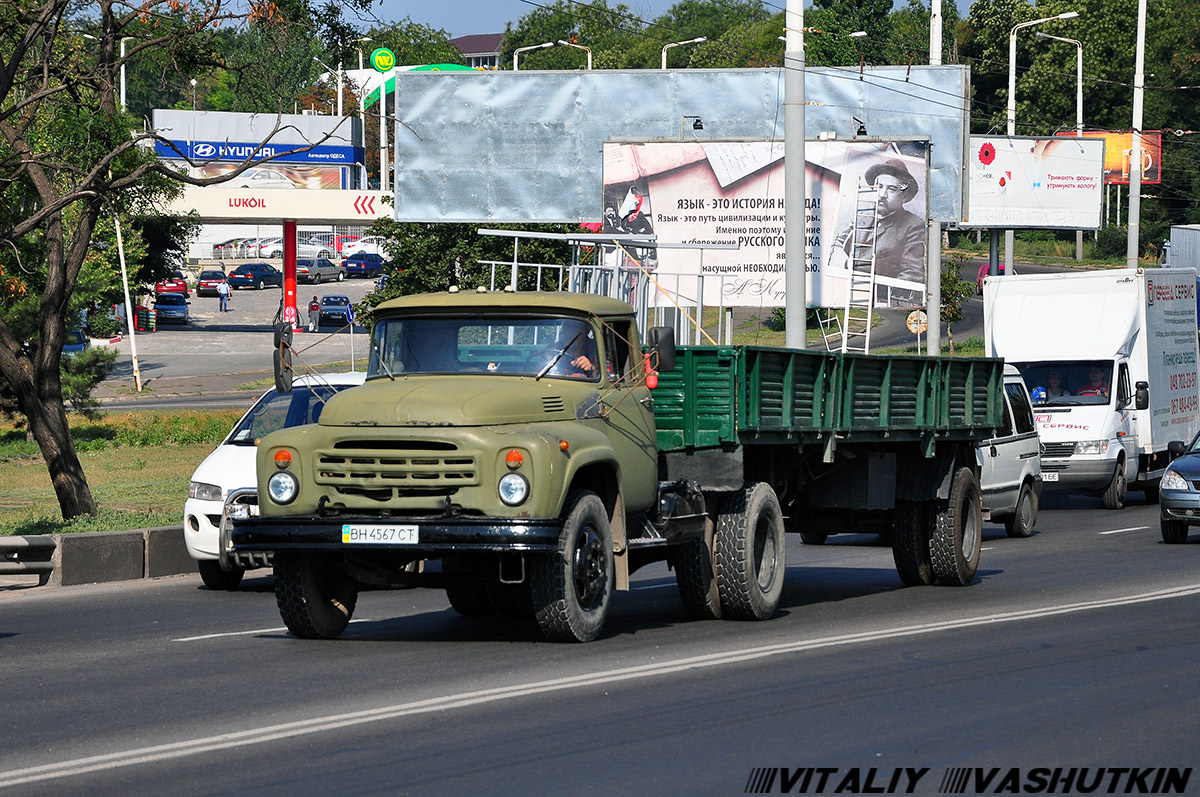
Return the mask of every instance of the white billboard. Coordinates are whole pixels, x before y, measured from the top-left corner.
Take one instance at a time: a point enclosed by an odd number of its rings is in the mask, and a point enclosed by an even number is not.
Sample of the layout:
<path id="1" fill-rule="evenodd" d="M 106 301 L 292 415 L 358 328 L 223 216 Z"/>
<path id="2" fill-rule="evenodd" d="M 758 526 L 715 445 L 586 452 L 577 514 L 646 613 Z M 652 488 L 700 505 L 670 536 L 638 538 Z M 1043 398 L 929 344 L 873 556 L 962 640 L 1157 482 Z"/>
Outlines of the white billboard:
<path id="1" fill-rule="evenodd" d="M 968 196 L 965 218 L 961 226 L 995 228 L 1098 229 L 1101 225 L 1105 151 L 1103 138 L 970 136 L 968 151 Z"/>
<path id="2" fill-rule="evenodd" d="M 784 306 L 785 227 L 783 141 L 606 142 L 604 143 L 604 232 L 654 234 L 660 242 L 691 244 L 737 244 L 736 252 L 659 248 L 648 263 L 665 274 L 704 274 L 706 304 L 732 306 Z M 925 304 L 927 220 L 929 210 L 927 141 L 833 141 L 806 142 L 806 270 L 809 307 L 843 307 L 851 269 L 868 270 L 873 259 L 878 306 L 919 307 Z"/>

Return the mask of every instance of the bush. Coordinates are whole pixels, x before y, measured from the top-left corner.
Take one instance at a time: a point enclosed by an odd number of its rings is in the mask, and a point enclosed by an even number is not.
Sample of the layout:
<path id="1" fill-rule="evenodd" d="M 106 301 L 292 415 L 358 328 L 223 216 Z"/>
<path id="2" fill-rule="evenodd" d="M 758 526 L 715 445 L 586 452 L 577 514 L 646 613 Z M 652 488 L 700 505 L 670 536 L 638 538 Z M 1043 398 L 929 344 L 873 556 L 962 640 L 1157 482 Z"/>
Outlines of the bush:
<path id="1" fill-rule="evenodd" d="M 1094 253 L 1100 257 L 1119 257 L 1125 255 L 1127 250 L 1128 230 L 1124 226 L 1110 225 L 1100 229 L 1094 244 Z"/>

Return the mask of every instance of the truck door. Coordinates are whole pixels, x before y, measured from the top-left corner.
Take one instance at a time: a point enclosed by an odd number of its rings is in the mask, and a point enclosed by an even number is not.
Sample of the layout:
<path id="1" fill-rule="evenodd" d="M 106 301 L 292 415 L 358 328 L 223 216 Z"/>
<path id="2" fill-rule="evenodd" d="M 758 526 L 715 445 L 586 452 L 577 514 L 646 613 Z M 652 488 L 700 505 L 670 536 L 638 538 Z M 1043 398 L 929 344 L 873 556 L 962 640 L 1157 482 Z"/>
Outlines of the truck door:
<path id="1" fill-rule="evenodd" d="M 1137 411 L 1134 399 L 1134 392 L 1127 362 L 1121 362 L 1118 367 L 1117 389 L 1115 395 L 1116 409 L 1120 416 L 1117 433 L 1126 454 L 1126 473 L 1129 481 L 1135 480 L 1137 475 L 1138 457 Z"/>
<path id="2" fill-rule="evenodd" d="M 613 446 L 619 458 L 626 509 L 632 511 L 644 509 L 652 505 L 657 496 L 657 456 L 655 426 L 651 393 L 646 387 L 642 359 L 632 323 L 619 320 L 605 323 L 601 356 L 604 365 L 601 393 Z"/>

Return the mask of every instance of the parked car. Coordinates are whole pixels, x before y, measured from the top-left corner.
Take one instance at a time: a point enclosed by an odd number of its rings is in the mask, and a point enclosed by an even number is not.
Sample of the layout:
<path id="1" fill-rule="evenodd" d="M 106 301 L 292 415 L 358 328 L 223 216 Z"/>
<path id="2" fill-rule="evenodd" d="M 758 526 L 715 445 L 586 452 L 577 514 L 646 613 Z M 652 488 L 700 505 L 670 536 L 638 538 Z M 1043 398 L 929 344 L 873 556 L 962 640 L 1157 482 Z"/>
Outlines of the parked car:
<path id="1" fill-rule="evenodd" d="M 155 294 L 170 293 L 179 293 L 186 297 L 190 296 L 189 288 L 186 277 L 180 269 L 173 272 L 171 277 L 159 281 L 155 286 Z"/>
<path id="2" fill-rule="evenodd" d="M 981 295 L 983 291 L 983 284 L 985 279 L 989 274 L 989 263 L 985 261 L 980 267 L 977 274 L 977 295 Z M 999 262 L 998 267 L 1000 277 L 1006 274 L 1006 267 L 1004 262 Z M 1017 273 L 1015 265 L 1010 273 L 1015 274 Z"/>
<path id="3" fill-rule="evenodd" d="M 1188 444 L 1183 441 L 1172 441 L 1168 443 L 1168 453 L 1175 458 L 1166 469 L 1159 483 L 1158 498 L 1160 509 L 1160 533 L 1164 543 L 1177 544 L 1186 542 L 1191 526 L 1200 524 L 1200 432 Z"/>
<path id="4" fill-rule="evenodd" d="M 297 239 L 297 256 L 305 258 L 329 258 L 331 254 L 331 248 L 318 243 L 314 243 L 307 239 Z M 282 258 L 284 253 L 283 238 L 276 238 L 262 244 L 256 256 L 267 258 Z"/>
<path id="5" fill-rule="evenodd" d="M 188 323 L 188 307 L 189 303 L 185 297 L 177 293 L 164 293 L 157 295 L 154 304 L 158 324 L 169 322 L 184 324 Z"/>
<path id="6" fill-rule="evenodd" d="M 219 295 L 218 286 L 226 281 L 226 277 L 225 272 L 218 270 L 202 270 L 197 283 L 196 292 L 197 296 L 210 295 Z"/>
<path id="7" fill-rule="evenodd" d="M 376 277 L 382 274 L 384 267 L 388 264 L 382 255 L 368 252 L 359 252 L 343 260 L 341 264 L 345 271 L 347 277 L 356 276 L 367 278 Z"/>
<path id="8" fill-rule="evenodd" d="M 324 257 L 297 259 L 296 264 L 296 277 L 298 282 L 305 282 L 313 284 L 318 284 L 326 280 L 343 281 L 346 272 L 338 265 Z"/>
<path id="9" fill-rule="evenodd" d="M 282 394 L 272 389 L 263 394 L 234 427 L 222 443 L 201 463 L 192 476 L 184 509 L 184 537 L 188 552 L 197 562 L 202 581 L 211 589 L 232 589 L 240 583 L 245 571 L 222 560 L 219 533 L 224 500 L 233 489 L 257 487 L 256 460 L 258 441 L 277 429 L 317 422 L 328 398 L 336 392 L 363 384 L 365 372 L 303 376 L 297 377 L 292 392 Z"/>
<path id="10" fill-rule="evenodd" d="M 384 254 L 383 245 L 385 239 L 378 236 L 366 236 L 343 246 L 342 253 L 344 257 L 350 257 L 361 252 L 365 253 Z"/>
<path id="11" fill-rule="evenodd" d="M 91 345 L 91 340 L 83 329 L 76 328 L 67 330 L 64 339 L 62 350 L 63 354 L 77 354 L 87 350 Z"/>
<path id="12" fill-rule="evenodd" d="M 212 255 L 214 259 L 232 259 L 242 256 L 242 248 L 248 239 L 241 237 L 226 240 L 213 245 Z"/>
<path id="13" fill-rule="evenodd" d="M 246 188 L 295 189 L 296 185 L 283 173 L 277 170 L 268 168 L 250 168 L 229 182 L 229 187 Z"/>
<path id="14" fill-rule="evenodd" d="M 353 242 L 359 240 L 362 236 L 350 234 L 339 234 L 324 232 L 306 235 L 309 241 L 331 248 L 334 254 L 339 255 L 343 253 L 344 247 Z"/>
<path id="15" fill-rule="evenodd" d="M 1018 370 L 1013 365 L 1006 365 L 1004 371 L 1004 424 L 997 436 L 979 444 L 977 449 L 980 463 L 980 481 L 983 511 L 993 521 L 1002 522 L 1009 537 L 1029 537 L 1036 523 L 1042 484 L 1040 440 L 1034 420 L 1030 393 Z"/>
<path id="16" fill-rule="evenodd" d="M 347 311 L 351 306 L 351 301 L 348 296 L 339 294 L 329 294 L 321 297 L 319 303 L 320 307 L 319 316 L 319 323 L 324 324 L 328 323 L 340 327 L 348 324 Z"/>
<path id="17" fill-rule="evenodd" d="M 282 286 L 283 280 L 283 273 L 267 263 L 254 262 L 240 265 L 228 275 L 227 280 L 231 288 L 252 287 L 260 290 L 264 285 L 273 285 Z"/>

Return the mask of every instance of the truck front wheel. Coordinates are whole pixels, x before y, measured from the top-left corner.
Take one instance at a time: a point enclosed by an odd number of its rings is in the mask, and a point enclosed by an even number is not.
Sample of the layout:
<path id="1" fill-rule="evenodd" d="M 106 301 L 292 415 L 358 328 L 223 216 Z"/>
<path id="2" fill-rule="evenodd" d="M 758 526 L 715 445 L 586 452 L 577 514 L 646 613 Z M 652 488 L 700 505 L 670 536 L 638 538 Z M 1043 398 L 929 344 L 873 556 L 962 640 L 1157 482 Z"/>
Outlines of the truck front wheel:
<path id="1" fill-rule="evenodd" d="M 1102 494 L 1103 507 L 1112 510 L 1118 510 L 1123 508 L 1125 504 L 1125 496 L 1127 489 L 1127 482 L 1125 472 L 1125 463 L 1123 459 L 1119 459 L 1109 484 Z"/>
<path id="2" fill-rule="evenodd" d="M 612 534 L 606 510 L 600 498 L 592 491 L 571 491 L 564 506 L 564 519 L 557 552 L 536 557 L 532 565 L 531 580 L 535 616 L 543 636 L 552 641 L 591 641 L 599 634 L 605 621 L 613 587 L 614 573 Z"/>
<path id="3" fill-rule="evenodd" d="M 978 567 L 982 536 L 982 511 L 980 486 L 971 468 L 959 467 L 952 481 L 948 505 L 936 514 L 931 526 L 930 550 L 934 573 L 942 585 L 965 586 L 973 581 Z"/>
<path id="4" fill-rule="evenodd" d="M 929 533 L 925 508 L 922 503 L 910 501 L 902 501 L 897 503 L 894 511 L 891 538 L 893 557 L 897 572 L 904 584 L 908 586 L 929 586 L 935 581 L 932 566 L 929 543 Z"/>
<path id="5" fill-rule="evenodd" d="M 348 624 L 355 608 L 358 590 L 354 581 L 333 567 L 326 558 L 311 553 L 279 552 L 274 556 L 275 594 L 280 613 L 289 631 L 299 638 L 310 639 L 318 638 L 329 639 L 338 637 Z"/>
<path id="6" fill-rule="evenodd" d="M 781 596 L 786 568 L 783 517 L 775 492 L 767 483 L 758 482 L 732 493 L 726 500 L 717 523 L 715 543 L 716 573 L 722 616 L 729 619 L 766 619 L 775 613 Z"/>

